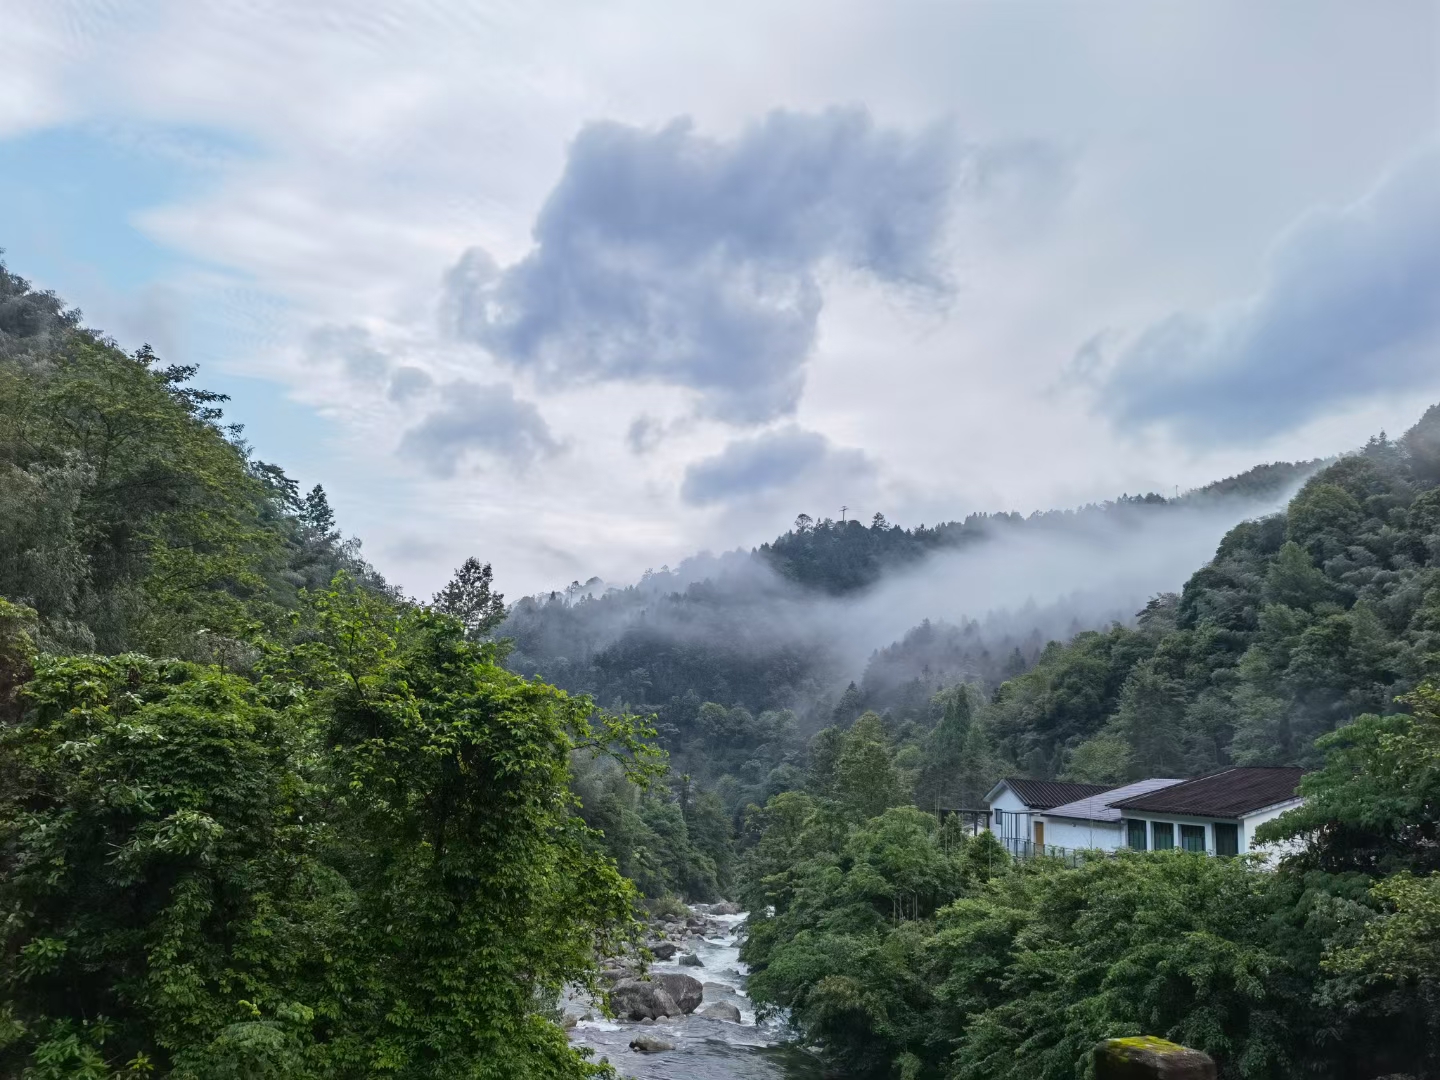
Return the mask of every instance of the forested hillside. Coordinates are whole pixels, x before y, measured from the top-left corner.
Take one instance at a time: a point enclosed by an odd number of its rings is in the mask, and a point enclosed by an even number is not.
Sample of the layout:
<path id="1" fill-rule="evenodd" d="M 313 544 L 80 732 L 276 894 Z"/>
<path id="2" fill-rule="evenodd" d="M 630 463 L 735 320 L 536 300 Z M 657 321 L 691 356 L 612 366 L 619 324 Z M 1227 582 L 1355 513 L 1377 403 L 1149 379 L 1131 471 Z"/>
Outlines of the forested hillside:
<path id="1" fill-rule="evenodd" d="M 572 759 L 605 760 L 626 783 L 643 782 L 655 769 L 643 726 L 502 669 L 499 647 L 476 642 L 498 603 L 477 563 L 427 607 L 399 597 L 341 540 L 320 486 L 303 496 L 279 468 L 252 459 L 237 427 L 222 428 L 218 397 L 190 387 L 193 368 L 163 366 L 147 348 L 128 356 L 46 294 L 0 268 L 0 911 L 0 1076 L 48 1080 L 431 1077 L 546 1080 L 612 1074 L 571 1048 L 551 1008 L 563 984 L 585 980 L 633 931 L 636 893 L 572 809 Z"/>
<path id="2" fill-rule="evenodd" d="M 357 543 L 342 543 L 322 487 L 305 495 L 281 469 L 250 457 L 239 426 L 222 426 L 222 397 L 189 385 L 196 368 L 163 364 L 147 346 L 130 356 L 80 322 L 53 294 L 36 291 L 0 264 L 0 594 L 37 610 L 39 643 L 43 648 L 114 653 L 135 649 L 193 659 L 223 658 L 258 626 L 273 631 L 296 606 L 298 589 L 325 585 L 342 568 L 383 588 L 379 576 L 359 559 Z"/>
<path id="3" fill-rule="evenodd" d="M 1232 1078 L 1431 1076 L 1440 1065 L 1440 704 L 1434 684 L 1440 658 L 1440 406 L 1396 442 L 1382 436 L 1310 477 L 1282 513 L 1239 524 L 1178 594 L 1157 596 L 1131 624 L 1047 644 L 1037 663 L 986 694 L 961 685 L 933 699 L 934 728 L 869 713 L 814 737 L 802 783 L 748 813 L 740 878 L 753 929 L 744 950 L 757 1000 L 788 1011 L 813 1046 L 852 1075 L 983 1080 L 1079 1077 L 1097 1038 L 1152 1033 L 1206 1049 Z M 1084 858 L 1075 867 L 1048 858 L 1015 865 L 987 832 L 969 837 L 958 819 L 922 812 L 933 807 L 977 805 L 987 785 L 1005 772 L 1110 783 L 1145 776 L 1189 776 L 1230 762 L 1306 765 L 1305 805 L 1262 828 L 1260 839 L 1298 845 L 1276 874 L 1239 861 L 1167 852 Z"/>

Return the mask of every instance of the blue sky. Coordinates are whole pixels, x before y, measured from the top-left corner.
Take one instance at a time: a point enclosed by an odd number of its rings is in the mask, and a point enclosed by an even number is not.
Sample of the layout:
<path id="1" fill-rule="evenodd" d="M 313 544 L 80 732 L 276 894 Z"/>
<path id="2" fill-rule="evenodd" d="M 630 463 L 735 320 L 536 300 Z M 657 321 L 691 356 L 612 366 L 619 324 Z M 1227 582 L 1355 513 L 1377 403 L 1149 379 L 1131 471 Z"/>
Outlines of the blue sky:
<path id="1" fill-rule="evenodd" d="M 430 591 L 469 553 L 489 559 L 511 595 L 598 575 L 619 582 L 695 551 L 759 543 L 803 511 L 821 517 L 845 505 L 911 525 L 983 510 L 1040 508 L 1203 483 L 1261 461 L 1328 454 L 1408 423 L 1440 395 L 1440 18 L 1433 2 L 1039 0 L 1035 3 L 695 4 L 643 0 L 525 5 L 396 0 L 344 3 L 17 0 L 0 41 L 0 246 L 11 269 L 60 294 L 130 348 L 145 340 L 225 393 L 260 456 L 330 490 L 344 525 L 386 574 L 414 592 Z"/>
<path id="2" fill-rule="evenodd" d="M 88 324 L 105 330 L 129 350 L 149 341 L 161 354 L 204 366 L 206 387 L 232 396 L 229 412 L 242 423 L 259 456 L 292 463 L 296 469 L 320 467 L 330 423 L 318 411 L 289 398 L 281 382 L 244 375 L 244 354 L 258 336 L 246 317 L 221 296 L 205 295 L 214 275 L 226 277 L 224 268 L 207 264 L 151 238 L 136 222 L 144 212 L 174 200 L 202 195 L 226 161 L 241 155 L 242 148 L 219 134 L 180 129 L 122 130 L 75 124 L 38 129 L 0 141 L 0 240 L 8 266 L 82 309 Z M 283 306 L 283 298 L 271 296 L 261 310 Z"/>

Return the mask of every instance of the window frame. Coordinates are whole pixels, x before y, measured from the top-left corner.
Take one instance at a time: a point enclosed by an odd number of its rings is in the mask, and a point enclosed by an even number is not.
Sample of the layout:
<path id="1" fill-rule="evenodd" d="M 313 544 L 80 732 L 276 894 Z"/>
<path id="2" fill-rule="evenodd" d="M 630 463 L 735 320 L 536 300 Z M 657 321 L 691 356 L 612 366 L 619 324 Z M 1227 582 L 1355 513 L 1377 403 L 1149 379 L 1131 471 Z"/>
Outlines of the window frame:
<path id="1" fill-rule="evenodd" d="M 1175 838 L 1174 822 L 1167 822 L 1153 821 L 1151 825 L 1152 849 L 1156 851 L 1167 850 L 1172 850 L 1176 847 Z M 1162 835 L 1164 839 L 1163 845 L 1161 841 Z"/>
<path id="2" fill-rule="evenodd" d="M 1205 824 L 1180 823 L 1180 846 L 1183 851 L 1198 853 L 1206 853 L 1208 847 L 1207 842 L 1206 828 Z M 1191 846 L 1190 842 L 1198 839 L 1199 847 Z"/>
<path id="3" fill-rule="evenodd" d="M 1237 856 L 1240 852 L 1239 841 L 1239 824 L 1228 822 L 1214 822 L 1211 826 L 1214 841 L 1215 855 L 1223 857 Z M 1225 830 L 1223 834 L 1227 839 L 1227 844 L 1221 845 L 1222 830 Z M 1232 850 L 1222 850 L 1226 847 Z"/>
<path id="4" fill-rule="evenodd" d="M 1144 819 L 1127 819 L 1126 832 L 1126 844 L 1128 849 L 1134 851 L 1144 851 L 1149 850 L 1148 834 L 1149 836 L 1148 822 Z M 1140 842 L 1136 844 L 1137 835 Z"/>

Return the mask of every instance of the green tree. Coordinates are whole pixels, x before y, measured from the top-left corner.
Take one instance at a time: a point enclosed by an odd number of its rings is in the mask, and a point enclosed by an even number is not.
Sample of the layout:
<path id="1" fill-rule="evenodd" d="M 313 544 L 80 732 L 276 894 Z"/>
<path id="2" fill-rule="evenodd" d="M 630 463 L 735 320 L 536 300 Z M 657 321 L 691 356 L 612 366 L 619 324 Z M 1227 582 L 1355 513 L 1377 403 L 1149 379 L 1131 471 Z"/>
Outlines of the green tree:
<path id="1" fill-rule="evenodd" d="M 871 711 L 859 717 L 843 737 L 835 771 L 835 796 L 858 821 L 873 817 L 890 807 L 899 805 L 906 800 L 882 721 Z"/>
<path id="2" fill-rule="evenodd" d="M 433 599 L 434 609 L 459 619 L 471 640 L 481 641 L 505 620 L 504 596 L 493 591 L 493 570 L 490 563 L 481 564 L 474 556 L 467 558 L 450 581 Z"/>

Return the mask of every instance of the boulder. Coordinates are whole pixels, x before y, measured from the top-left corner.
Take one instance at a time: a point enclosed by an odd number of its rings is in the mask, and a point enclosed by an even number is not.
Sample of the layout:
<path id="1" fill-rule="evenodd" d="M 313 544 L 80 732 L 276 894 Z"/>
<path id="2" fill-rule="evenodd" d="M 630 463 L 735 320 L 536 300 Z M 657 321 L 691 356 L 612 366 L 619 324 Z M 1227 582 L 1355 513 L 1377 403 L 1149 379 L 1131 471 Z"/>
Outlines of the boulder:
<path id="1" fill-rule="evenodd" d="M 690 1013 L 702 1003 L 704 991 L 700 981 L 688 975 L 681 973 L 656 972 L 652 974 L 652 979 L 659 981 L 667 992 L 684 1013 Z"/>
<path id="2" fill-rule="evenodd" d="M 697 1014 L 702 1017 L 740 1024 L 742 1019 L 740 1010 L 734 1005 L 728 1002 L 715 1002 L 708 1005 Z"/>
<path id="3" fill-rule="evenodd" d="M 680 956 L 676 962 L 682 966 L 699 967 L 704 967 L 703 963 L 695 952 L 691 952 Z"/>
<path id="4" fill-rule="evenodd" d="M 673 1044 L 652 1035 L 641 1034 L 633 1037 L 629 1044 L 630 1048 L 634 1051 L 645 1053 L 653 1053 L 674 1050 Z"/>
<path id="5" fill-rule="evenodd" d="M 633 978 L 625 978 L 616 983 L 609 993 L 610 1007 L 617 1017 L 634 1021 L 669 1016 L 682 1015 L 682 1011 L 661 983 Z"/>
<path id="6" fill-rule="evenodd" d="M 727 901 L 712 905 L 709 909 L 709 914 L 716 915 L 735 915 L 740 914 L 741 910 L 738 904 Z"/>
<path id="7" fill-rule="evenodd" d="M 662 961 L 669 961 L 674 957 L 678 950 L 678 946 L 672 942 L 658 942 L 651 945 L 650 949 L 655 958 Z"/>
<path id="8" fill-rule="evenodd" d="M 1215 1062 L 1204 1053 L 1152 1036 L 1106 1039 L 1093 1049 L 1095 1080 L 1216 1080 L 1217 1072 Z"/>
<path id="9" fill-rule="evenodd" d="M 633 977 L 633 972 L 630 968 L 615 966 L 611 966 L 602 969 L 599 974 L 599 978 L 604 981 L 612 983 L 612 984 L 624 979 Z"/>
<path id="10" fill-rule="evenodd" d="M 569 1031 L 576 1027 L 579 1019 L 573 1014 L 568 1013 L 563 1016 L 562 1025 L 563 1029 Z"/>

